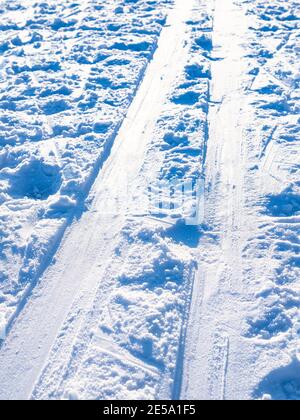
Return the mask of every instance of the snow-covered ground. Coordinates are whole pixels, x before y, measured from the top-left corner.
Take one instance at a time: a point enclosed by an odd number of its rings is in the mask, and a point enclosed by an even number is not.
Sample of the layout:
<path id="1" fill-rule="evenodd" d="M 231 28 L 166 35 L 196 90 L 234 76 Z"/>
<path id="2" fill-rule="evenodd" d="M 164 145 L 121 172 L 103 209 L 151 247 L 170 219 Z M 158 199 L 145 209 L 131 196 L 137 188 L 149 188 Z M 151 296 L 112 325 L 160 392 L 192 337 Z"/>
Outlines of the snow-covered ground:
<path id="1" fill-rule="evenodd" d="M 8 321 L 12 318 L 18 307 L 49 263 L 71 217 L 84 209 L 84 200 L 93 181 L 108 154 L 115 136 L 144 73 L 146 66 L 156 47 L 158 37 L 165 20 L 166 8 L 170 1 L 153 2 L 150 6 L 145 1 L 133 2 L 112 1 L 106 2 L 82 1 L 77 4 L 70 1 L 54 1 L 46 2 L 27 1 L 1 2 L 0 50 L 1 56 L 0 89 L 1 130 L 0 139 L 1 264 L 0 303 Z"/>
<path id="2" fill-rule="evenodd" d="M 299 262 L 300 190 L 299 123 L 300 75 L 299 70 L 300 6 L 295 0 L 124 0 L 71 2 L 66 0 L 44 2 L 28 0 L 0 3 L 0 301 L 0 399 L 300 399 L 300 368 L 299 341 L 300 327 Z"/>
<path id="3" fill-rule="evenodd" d="M 220 399 L 270 398 L 299 399 L 299 363 L 298 359 L 299 325 L 299 223 L 299 101 L 299 75 L 298 71 L 299 53 L 297 49 L 299 6 L 294 2 L 243 2 L 223 0 L 215 2 L 213 41 L 215 58 L 222 58 L 212 64 L 211 101 L 209 116 L 208 154 L 206 161 L 206 214 L 207 232 L 201 241 L 198 255 L 199 267 L 187 338 L 183 392 L 184 397 Z"/>

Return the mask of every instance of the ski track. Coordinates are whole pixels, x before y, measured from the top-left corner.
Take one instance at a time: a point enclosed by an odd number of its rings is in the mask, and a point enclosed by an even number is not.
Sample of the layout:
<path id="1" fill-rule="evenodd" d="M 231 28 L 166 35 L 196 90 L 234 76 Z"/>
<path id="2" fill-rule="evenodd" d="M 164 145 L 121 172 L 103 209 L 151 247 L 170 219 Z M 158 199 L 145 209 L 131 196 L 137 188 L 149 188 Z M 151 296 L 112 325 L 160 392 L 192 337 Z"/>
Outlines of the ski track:
<path id="1" fill-rule="evenodd" d="M 102 276 L 109 262 L 116 241 L 116 237 L 124 222 L 125 212 L 120 215 L 104 215 L 106 199 L 118 201 L 119 192 L 127 187 L 126 181 L 130 184 L 134 182 L 142 164 L 144 155 L 163 102 L 171 87 L 177 73 L 181 71 L 186 52 L 185 31 L 185 22 L 190 16 L 193 0 L 188 0 L 183 3 L 177 0 L 173 9 L 170 13 L 167 24 L 161 34 L 156 52 L 116 139 L 110 156 L 94 185 L 91 195 L 93 199 L 91 209 L 69 228 L 52 266 L 46 271 L 14 326 L 1 350 L 0 359 L 0 399 L 28 399 L 50 351 L 52 345 L 74 301 L 80 302 L 78 328 L 82 318 L 89 309 Z M 127 179 L 122 175 L 127 172 Z M 100 265 L 94 262 L 101 261 Z"/>
<path id="2" fill-rule="evenodd" d="M 249 315 L 257 305 L 255 297 L 259 289 L 259 279 L 264 277 L 263 270 L 270 272 L 274 255 L 272 251 L 261 257 L 266 259 L 250 265 L 244 253 L 253 239 L 252 235 L 262 235 L 262 225 L 270 223 L 258 210 L 259 194 L 277 194 L 283 187 L 283 168 L 288 171 L 294 160 L 284 163 L 284 157 L 279 155 L 281 148 L 274 138 L 285 121 L 293 121 L 293 116 L 280 116 L 282 125 L 273 125 L 261 149 L 261 126 L 257 131 L 257 137 L 249 135 L 259 112 L 254 110 L 253 87 L 249 58 L 246 54 L 253 25 L 250 13 L 246 15 L 242 3 L 231 0 L 215 0 L 213 42 L 215 56 L 222 59 L 212 63 L 211 102 L 209 120 L 208 150 L 205 171 L 206 180 L 205 223 L 210 230 L 202 239 L 199 249 L 199 271 L 196 275 L 196 283 L 188 328 L 181 398 L 207 400 L 244 400 L 262 396 L 269 386 L 276 398 L 275 388 L 278 395 L 296 395 L 299 384 L 298 374 L 290 372 L 295 365 L 293 342 L 289 345 L 283 335 L 282 340 L 290 350 L 282 353 L 268 342 L 258 344 L 246 331 Z M 267 378 L 273 378 L 279 384 L 277 389 L 266 381 L 258 394 L 254 392 L 263 373 L 275 369 Z M 257 160 L 259 155 L 261 168 L 254 181 L 249 172 L 249 163 Z M 276 358 L 269 356 L 277 351 L 277 364 L 282 368 L 275 370 Z M 272 57 L 274 61 L 282 47 L 281 43 Z M 290 87 L 278 80 L 279 85 L 290 91 Z M 269 64 L 268 60 L 262 67 L 261 75 Z M 291 153 L 295 152 L 295 145 L 290 145 Z M 290 390 L 285 389 L 285 383 L 290 383 Z M 255 202 L 258 209 L 252 211 L 250 206 L 254 207 Z M 285 223 L 293 223 L 291 217 Z M 281 373 L 287 382 L 280 378 Z M 279 292 L 275 288 L 274 295 Z"/>
<path id="3" fill-rule="evenodd" d="M 276 395 L 299 396 L 299 362 L 296 355 L 298 335 L 287 342 L 300 324 L 292 324 L 285 337 L 278 326 L 273 342 L 269 337 L 263 341 L 263 334 L 273 336 L 267 325 L 256 329 L 251 337 L 249 315 L 254 312 L 259 298 L 272 293 L 281 302 L 290 298 L 292 308 L 300 309 L 296 289 L 277 286 L 269 290 L 264 283 L 263 274 L 269 279 L 273 273 L 276 246 L 298 251 L 297 241 L 293 243 L 293 231 L 299 231 L 299 218 L 297 214 L 286 217 L 270 207 L 274 214 L 262 214 L 257 203 L 259 194 L 276 196 L 288 182 L 287 171 L 295 162 L 293 145 L 284 146 L 285 161 L 281 158 L 282 145 L 275 140 L 284 124 L 297 124 L 297 115 L 277 117 L 280 124 L 270 127 L 262 142 L 261 126 L 255 131 L 252 126 L 257 115 L 253 107 L 255 85 L 263 74 L 287 91 L 286 97 L 290 97 L 292 89 L 289 83 L 280 81 L 269 71 L 270 61 L 261 66 L 259 76 L 250 72 L 250 58 L 245 53 L 253 22 L 245 7 L 248 2 L 229 0 L 214 0 L 210 89 L 207 142 L 205 155 L 205 217 L 201 241 L 194 251 L 198 267 L 189 271 L 188 297 L 184 303 L 175 371 L 170 394 L 170 380 L 156 360 L 136 355 L 98 331 L 94 334 L 100 301 L 110 311 L 104 295 L 111 285 L 103 287 L 109 269 L 114 277 L 113 252 L 120 240 L 120 233 L 128 217 L 126 205 L 119 201 L 119 193 L 130 184 L 129 203 L 141 186 L 141 174 L 147 150 L 163 108 L 178 75 L 186 64 L 189 53 L 186 24 L 199 0 L 177 0 L 160 35 L 158 47 L 115 140 L 112 150 L 91 191 L 89 210 L 69 228 L 51 266 L 46 271 L 20 314 L 0 352 L 0 399 L 39 399 L 51 392 L 51 397 L 72 398 L 72 380 L 78 378 L 85 367 L 85 355 L 104 355 L 117 361 L 123 366 L 142 371 L 161 384 L 159 397 L 188 400 L 243 400 L 255 397 L 261 398 L 265 392 Z M 246 249 L 258 253 L 260 237 L 268 238 L 267 230 L 285 229 L 292 232 L 290 238 L 272 235 L 272 248 L 256 268 L 246 257 Z M 293 35 L 289 34 L 277 47 L 272 60 L 277 60 L 281 51 Z M 257 179 L 250 174 L 249 162 L 257 162 Z M 106 213 L 107 203 L 117 208 L 116 213 Z M 149 217 L 148 222 L 160 222 Z"/>
<path id="4" fill-rule="evenodd" d="M 211 253 L 199 247 L 199 260 L 203 254 L 207 256 L 200 266 L 200 270 L 204 270 L 203 289 L 198 291 L 203 294 L 200 305 L 196 289 L 190 321 L 183 379 L 182 399 L 206 399 L 223 400 L 228 397 L 227 381 L 228 371 L 228 362 L 233 356 L 232 351 L 238 352 L 239 340 L 238 322 L 240 318 L 242 289 L 241 245 L 243 240 L 241 236 L 247 228 L 246 220 L 243 216 L 243 178 L 245 174 L 242 145 L 243 135 L 241 112 L 243 105 L 243 91 L 245 80 L 243 76 L 246 72 L 241 42 L 244 38 L 244 31 L 248 26 L 244 16 L 233 0 L 215 0 L 213 39 L 214 54 L 223 59 L 212 63 L 211 104 L 209 116 L 209 136 L 206 166 L 206 186 L 207 193 L 205 201 L 206 222 L 219 232 L 219 249 L 212 248 L 204 239 L 204 248 L 211 249 Z M 237 381 L 236 397 L 243 394 L 242 384 Z"/>

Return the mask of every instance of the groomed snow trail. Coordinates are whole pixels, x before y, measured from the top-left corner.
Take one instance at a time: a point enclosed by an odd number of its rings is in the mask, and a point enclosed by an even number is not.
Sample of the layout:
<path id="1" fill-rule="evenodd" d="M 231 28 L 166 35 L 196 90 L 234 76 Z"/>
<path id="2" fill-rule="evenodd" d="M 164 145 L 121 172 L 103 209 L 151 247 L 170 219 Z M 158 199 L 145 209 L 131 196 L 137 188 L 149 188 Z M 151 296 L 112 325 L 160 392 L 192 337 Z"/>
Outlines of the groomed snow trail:
<path id="1" fill-rule="evenodd" d="M 212 65 L 211 100 L 209 116 L 209 126 L 208 151 L 206 165 L 206 224 L 212 229 L 203 238 L 198 253 L 199 269 L 197 273 L 187 339 L 181 398 L 185 399 L 216 400 L 249 398 L 253 384 L 251 376 L 253 367 L 251 347 L 244 348 L 245 341 L 242 337 L 242 320 L 246 318 L 245 311 L 245 302 L 247 294 L 243 284 L 243 272 L 242 249 L 249 235 L 251 220 L 245 213 L 244 182 L 247 171 L 247 155 L 245 137 L 245 131 L 249 126 L 246 109 L 247 105 L 246 97 L 249 78 L 245 56 L 246 34 L 249 24 L 242 8 L 233 0 L 215 0 L 213 40 L 215 60 Z"/>
<path id="2" fill-rule="evenodd" d="M 187 54 L 186 31 L 186 22 L 191 15 L 194 0 L 177 0 L 169 15 L 167 23 L 161 34 L 157 50 L 117 137 L 110 157 L 98 177 L 91 193 L 92 202 L 91 207 L 80 220 L 71 226 L 57 254 L 53 265 L 46 271 L 11 331 L 0 352 L 0 399 L 28 399 L 46 361 L 54 341 L 73 303 L 77 301 L 78 317 L 68 340 L 71 343 L 81 325 L 81 321 L 90 307 L 106 267 L 109 263 L 113 249 L 126 216 L 126 211 L 104 215 L 108 199 L 110 203 L 117 203 L 125 210 L 119 200 L 120 191 L 127 190 L 128 184 L 133 186 L 132 193 L 134 195 L 134 183 L 143 162 L 143 158 L 162 105 L 177 75 L 181 70 Z"/>

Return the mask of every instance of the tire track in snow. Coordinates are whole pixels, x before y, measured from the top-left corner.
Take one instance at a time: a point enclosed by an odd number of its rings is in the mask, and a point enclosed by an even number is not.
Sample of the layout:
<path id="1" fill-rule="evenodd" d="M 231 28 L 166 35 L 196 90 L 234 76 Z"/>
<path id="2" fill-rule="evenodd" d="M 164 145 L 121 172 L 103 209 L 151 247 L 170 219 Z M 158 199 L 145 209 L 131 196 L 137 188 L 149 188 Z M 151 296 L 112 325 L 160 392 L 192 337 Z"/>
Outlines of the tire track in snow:
<path id="1" fill-rule="evenodd" d="M 161 34 L 156 53 L 146 72 L 145 76 L 116 139 L 111 155 L 97 179 L 92 190 L 93 203 L 90 210 L 77 222 L 71 226 L 57 254 L 55 262 L 45 273 L 8 337 L 0 353 L 0 399 L 29 399 L 34 385 L 47 361 L 52 346 L 74 302 L 78 305 L 78 316 L 75 327 L 66 338 L 62 348 L 56 353 L 57 357 L 67 354 L 93 301 L 97 289 L 108 265 L 120 230 L 125 219 L 126 211 L 116 214 L 102 214 L 108 202 L 118 204 L 119 194 L 127 186 L 127 182 L 133 185 L 143 162 L 143 158 L 162 105 L 166 98 L 178 73 L 181 69 L 187 53 L 186 32 L 186 20 L 191 16 L 194 0 L 176 0 L 174 7 L 170 14 L 166 25 Z"/>

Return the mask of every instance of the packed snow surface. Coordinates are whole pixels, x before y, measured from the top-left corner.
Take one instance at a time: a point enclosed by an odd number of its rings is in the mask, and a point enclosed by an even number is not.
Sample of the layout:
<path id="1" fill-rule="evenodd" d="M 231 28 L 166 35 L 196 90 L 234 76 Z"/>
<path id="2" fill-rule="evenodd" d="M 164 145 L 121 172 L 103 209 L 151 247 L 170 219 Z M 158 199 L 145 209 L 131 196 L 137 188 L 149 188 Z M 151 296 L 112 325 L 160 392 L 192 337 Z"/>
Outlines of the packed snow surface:
<path id="1" fill-rule="evenodd" d="M 300 187 L 299 126 L 300 94 L 299 3 L 293 0 L 102 0 L 68 1 L 0 1 L 0 395 L 0 399 L 227 399 L 300 400 L 300 280 Z"/>

